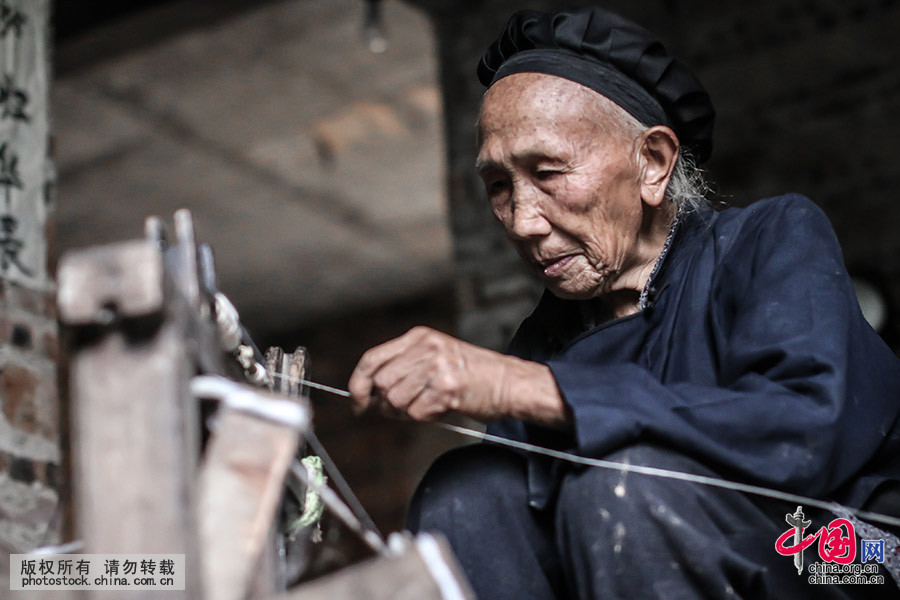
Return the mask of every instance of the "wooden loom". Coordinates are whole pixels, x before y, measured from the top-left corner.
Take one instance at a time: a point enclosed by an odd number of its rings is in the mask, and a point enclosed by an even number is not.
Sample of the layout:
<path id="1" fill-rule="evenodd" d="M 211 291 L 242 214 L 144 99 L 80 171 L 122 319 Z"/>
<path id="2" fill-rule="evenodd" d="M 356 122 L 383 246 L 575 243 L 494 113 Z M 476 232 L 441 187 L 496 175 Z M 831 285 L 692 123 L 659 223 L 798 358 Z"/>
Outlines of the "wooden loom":
<path id="1" fill-rule="evenodd" d="M 160 219 L 147 219 L 145 238 L 71 252 L 61 258 L 58 276 L 59 317 L 68 340 L 71 454 L 75 533 L 84 543 L 83 553 L 186 554 L 186 590 L 166 592 L 165 598 L 232 600 L 275 598 L 290 600 L 407 598 L 421 600 L 474 598 L 445 541 L 429 536 L 397 541 L 382 556 L 288 590 L 286 585 L 288 566 L 277 514 L 290 480 L 296 498 L 304 498 L 302 483 L 291 477 L 291 466 L 310 431 L 310 406 L 298 381 L 306 378 L 307 356 L 303 348 L 289 354 L 275 347 L 267 351 L 265 373 L 253 372 L 259 365 L 240 365 L 223 346 L 222 328 L 216 325 L 215 276 L 209 247 L 196 245 L 190 212 L 183 210 L 174 214 L 175 237 L 170 242 Z M 200 404 L 190 386 L 198 375 L 217 375 L 234 382 L 247 380 L 248 376 L 268 388 L 229 384 L 240 392 L 243 405 L 222 400 L 215 411 L 207 442 L 203 443 Z M 291 422 L 271 416 L 291 403 Z M 129 591 L 129 597 L 156 598 L 159 591 Z M 75 597 L 92 598 L 104 591 L 79 591 Z"/>

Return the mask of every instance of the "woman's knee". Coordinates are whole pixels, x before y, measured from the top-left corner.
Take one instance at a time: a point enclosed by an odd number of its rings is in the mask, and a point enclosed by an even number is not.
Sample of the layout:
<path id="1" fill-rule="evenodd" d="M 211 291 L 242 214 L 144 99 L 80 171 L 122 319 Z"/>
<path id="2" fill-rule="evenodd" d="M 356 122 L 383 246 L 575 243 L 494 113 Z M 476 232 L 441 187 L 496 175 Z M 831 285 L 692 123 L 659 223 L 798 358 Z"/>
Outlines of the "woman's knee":
<path id="1" fill-rule="evenodd" d="M 496 510 L 515 502 L 523 502 L 526 495 L 526 469 L 524 459 L 519 455 L 506 449 L 486 444 L 476 444 L 452 449 L 439 457 L 427 471 L 413 496 L 407 518 L 407 527 L 414 531 L 421 529 L 440 528 L 446 522 L 457 523 L 461 520 L 479 520 L 484 515 L 496 514 Z"/>
<path id="2" fill-rule="evenodd" d="M 624 518 L 643 518 L 662 505 L 681 504 L 693 505 L 697 500 L 696 496 L 704 491 L 694 484 L 632 471 L 590 467 L 576 471 L 572 471 L 565 475 L 560 489 L 559 507 L 562 512 L 570 512 L 577 517 L 593 518 L 598 515 L 606 516 L 612 513 Z M 634 445 L 607 455 L 606 460 L 627 465 L 651 467 L 709 476 L 713 474 L 709 469 L 696 461 L 682 454 L 650 445 Z"/>

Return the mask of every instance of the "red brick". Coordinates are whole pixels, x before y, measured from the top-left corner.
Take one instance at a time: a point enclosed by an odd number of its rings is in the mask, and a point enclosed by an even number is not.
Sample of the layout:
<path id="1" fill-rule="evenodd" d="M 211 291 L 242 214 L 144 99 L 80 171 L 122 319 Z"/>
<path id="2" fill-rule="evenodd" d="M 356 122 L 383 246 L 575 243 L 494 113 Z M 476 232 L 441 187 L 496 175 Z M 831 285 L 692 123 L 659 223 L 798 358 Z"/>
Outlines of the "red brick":
<path id="1" fill-rule="evenodd" d="M 27 432 L 41 436 L 50 441 L 57 441 L 59 437 L 59 419 L 55 373 L 51 367 L 35 374 L 37 384 L 27 406 L 20 406 L 14 420 L 10 421 L 13 426 Z"/>
<path id="2" fill-rule="evenodd" d="M 43 315 L 55 320 L 57 317 L 57 312 L 56 295 L 51 293 L 45 293 L 44 296 L 44 310 Z"/>
<path id="3" fill-rule="evenodd" d="M 59 351 L 58 334 L 54 331 L 43 333 L 41 347 L 46 357 L 54 363 L 58 361 Z"/>
<path id="4" fill-rule="evenodd" d="M 18 308 L 34 314 L 43 314 L 44 308 L 43 294 L 38 292 L 33 291 L 15 284 L 9 284 L 6 296 L 9 308 Z"/>
<path id="5" fill-rule="evenodd" d="M 23 420 L 32 422 L 35 420 L 34 409 L 35 392 L 38 385 L 37 375 L 30 370 L 21 366 L 8 364 L 1 369 L 0 376 L 0 391 L 2 391 L 2 409 L 8 421 L 15 426 L 21 425 Z"/>
<path id="6" fill-rule="evenodd" d="M 56 384 L 53 369 L 47 369 L 37 372 L 22 366 L 7 364 L 0 372 L 0 393 L 2 393 L 2 411 L 11 426 L 26 433 L 39 435 L 54 442 L 58 439 L 59 431 Z"/>
<path id="7" fill-rule="evenodd" d="M 6 296 L 7 306 L 11 308 L 18 308 L 36 315 L 51 316 L 55 316 L 55 298 L 53 294 L 46 292 L 31 290 L 27 288 L 13 284 L 8 284 Z"/>
<path id="8" fill-rule="evenodd" d="M 52 441 L 59 441 L 59 416 L 58 393 L 55 370 L 49 369 L 41 376 L 35 396 L 35 412 L 38 425 L 35 432 Z"/>

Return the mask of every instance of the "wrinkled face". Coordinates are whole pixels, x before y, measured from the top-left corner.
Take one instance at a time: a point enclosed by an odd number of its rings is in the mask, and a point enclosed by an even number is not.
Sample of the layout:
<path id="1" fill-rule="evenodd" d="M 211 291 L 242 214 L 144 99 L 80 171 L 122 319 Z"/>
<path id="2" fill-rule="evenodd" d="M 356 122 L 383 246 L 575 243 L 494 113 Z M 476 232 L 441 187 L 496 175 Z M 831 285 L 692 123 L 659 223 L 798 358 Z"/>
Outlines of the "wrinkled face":
<path id="1" fill-rule="evenodd" d="M 476 166 L 484 182 L 493 213 L 503 226 L 521 257 L 538 273 L 548 288 L 559 297 L 583 299 L 602 296 L 621 287 L 622 276 L 642 266 L 637 263 L 642 222 L 641 177 L 635 139 L 602 126 L 597 104 L 603 98 L 578 84 L 557 77 L 532 73 L 521 73 L 505 77 L 494 84 L 484 99 L 479 124 L 480 147 Z"/>

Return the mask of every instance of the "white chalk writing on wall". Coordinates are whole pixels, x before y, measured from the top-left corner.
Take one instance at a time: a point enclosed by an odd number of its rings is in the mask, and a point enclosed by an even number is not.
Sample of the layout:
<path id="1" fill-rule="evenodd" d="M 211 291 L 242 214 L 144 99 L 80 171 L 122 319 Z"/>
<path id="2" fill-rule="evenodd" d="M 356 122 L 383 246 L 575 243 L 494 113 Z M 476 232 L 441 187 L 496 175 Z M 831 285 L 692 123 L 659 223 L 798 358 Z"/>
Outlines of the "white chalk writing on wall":
<path id="1" fill-rule="evenodd" d="M 47 28 L 44 19 L 48 13 L 47 0 L 0 0 L 0 278 L 42 289 L 46 281 L 46 250 L 45 229 L 47 209 L 45 197 L 50 169 L 47 154 L 48 125 L 47 108 L 48 97 Z"/>

